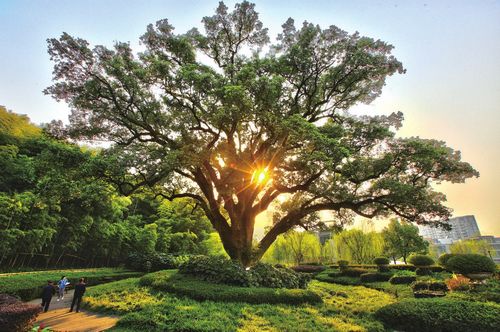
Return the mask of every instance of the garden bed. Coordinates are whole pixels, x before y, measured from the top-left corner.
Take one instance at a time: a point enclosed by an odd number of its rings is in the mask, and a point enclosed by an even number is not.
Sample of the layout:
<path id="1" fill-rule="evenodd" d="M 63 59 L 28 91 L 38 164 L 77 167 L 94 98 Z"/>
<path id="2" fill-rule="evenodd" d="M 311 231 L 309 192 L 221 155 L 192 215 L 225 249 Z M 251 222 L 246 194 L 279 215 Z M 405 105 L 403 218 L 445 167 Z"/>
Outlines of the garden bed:
<path id="1" fill-rule="evenodd" d="M 256 304 L 275 304 L 279 303 L 288 304 L 295 304 L 308 303 L 313 304 L 322 302 L 321 298 L 315 293 L 309 290 L 301 289 L 270 288 L 262 287 L 243 287 L 212 283 L 169 271 L 161 271 L 144 276 L 141 280 L 141 285 L 149 286 L 157 290 L 164 291 L 175 294 L 179 296 L 185 296 L 200 301 L 204 301 L 208 300 L 220 302 L 242 302 Z"/>

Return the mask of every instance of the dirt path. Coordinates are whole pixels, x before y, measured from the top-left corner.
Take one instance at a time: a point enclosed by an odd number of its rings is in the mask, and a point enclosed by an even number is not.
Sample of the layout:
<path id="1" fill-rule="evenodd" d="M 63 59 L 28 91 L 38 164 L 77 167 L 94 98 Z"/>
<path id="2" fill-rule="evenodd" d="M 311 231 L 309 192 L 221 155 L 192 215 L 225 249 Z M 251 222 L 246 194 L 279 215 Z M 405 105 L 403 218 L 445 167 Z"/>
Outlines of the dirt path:
<path id="1" fill-rule="evenodd" d="M 53 330 L 59 332 L 67 331 L 76 332 L 94 332 L 103 331 L 114 326 L 118 320 L 118 317 L 108 316 L 97 314 L 82 310 L 78 313 L 74 312 L 69 312 L 69 310 L 73 296 L 73 290 L 69 290 L 62 301 L 57 301 L 57 296 L 54 296 L 51 302 L 48 312 L 44 313 L 42 312 L 37 318 L 36 323 L 49 327 Z M 37 299 L 28 302 L 32 304 L 40 304 L 42 299 Z"/>

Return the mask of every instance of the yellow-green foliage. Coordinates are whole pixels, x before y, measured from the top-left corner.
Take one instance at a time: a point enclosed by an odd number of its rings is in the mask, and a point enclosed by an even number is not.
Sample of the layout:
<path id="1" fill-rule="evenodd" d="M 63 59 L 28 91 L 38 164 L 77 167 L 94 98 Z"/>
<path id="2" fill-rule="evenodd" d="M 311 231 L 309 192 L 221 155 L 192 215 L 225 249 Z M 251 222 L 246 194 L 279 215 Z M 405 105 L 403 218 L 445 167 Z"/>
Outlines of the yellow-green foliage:
<path id="1" fill-rule="evenodd" d="M 8 134 L 17 138 L 26 138 L 35 137 L 41 135 L 41 129 L 31 123 L 29 118 L 25 115 L 16 114 L 7 110 L 4 106 L 0 106 L 0 133 Z"/>
<path id="2" fill-rule="evenodd" d="M 101 311 L 107 311 L 117 313 L 126 313 L 143 309 L 145 306 L 159 304 L 161 301 L 160 297 L 154 295 L 149 292 L 149 288 L 139 286 L 139 278 L 131 278 L 115 282 L 90 288 L 85 297 L 84 298 L 84 306 L 92 310 Z"/>
<path id="3" fill-rule="evenodd" d="M 373 312 L 381 307 L 395 302 L 394 297 L 388 294 L 361 286 L 346 286 L 316 281 L 312 281 L 309 288 L 319 294 L 327 306 L 331 306 L 341 312 L 358 314 L 359 313 Z"/>

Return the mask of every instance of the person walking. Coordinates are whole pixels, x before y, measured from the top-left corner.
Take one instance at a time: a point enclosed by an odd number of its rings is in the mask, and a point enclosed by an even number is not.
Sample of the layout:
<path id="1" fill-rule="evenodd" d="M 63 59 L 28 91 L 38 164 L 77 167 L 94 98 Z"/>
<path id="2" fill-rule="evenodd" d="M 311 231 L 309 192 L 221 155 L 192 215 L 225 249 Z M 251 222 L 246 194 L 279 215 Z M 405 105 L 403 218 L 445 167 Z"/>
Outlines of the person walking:
<path id="1" fill-rule="evenodd" d="M 58 296 L 57 301 L 64 299 L 64 293 L 65 289 L 70 283 L 68 279 L 64 276 L 62 276 L 58 283 Z"/>
<path id="2" fill-rule="evenodd" d="M 71 307 L 69 312 L 72 312 L 75 305 L 76 303 L 76 312 L 79 312 L 81 301 L 84 294 L 86 290 L 86 285 L 84 281 L 84 278 L 80 278 L 79 283 L 75 285 L 74 291 L 74 295 L 72 300 Z"/>
<path id="3" fill-rule="evenodd" d="M 42 301 L 41 305 L 45 313 L 46 311 L 47 313 L 52 298 L 55 293 L 55 289 L 52 281 L 49 280 L 46 286 L 45 285 L 42 291 Z"/>

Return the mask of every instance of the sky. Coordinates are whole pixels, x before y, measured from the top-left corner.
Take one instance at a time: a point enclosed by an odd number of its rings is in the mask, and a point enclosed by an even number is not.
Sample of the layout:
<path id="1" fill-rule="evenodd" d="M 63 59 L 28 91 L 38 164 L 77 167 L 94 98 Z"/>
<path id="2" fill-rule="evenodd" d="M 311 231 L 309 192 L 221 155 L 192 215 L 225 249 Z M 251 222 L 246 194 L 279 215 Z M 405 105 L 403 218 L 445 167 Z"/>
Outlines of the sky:
<path id="1" fill-rule="evenodd" d="M 463 159 L 473 165 L 480 173 L 480 177 L 461 184 L 442 184 L 437 188 L 447 194 L 449 206 L 454 210 L 454 216 L 475 214 L 482 235 L 500 235 L 500 0 L 460 1 L 379 1 L 375 0 L 357 1 L 322 1 L 254 1 L 264 26 L 269 28 L 270 36 L 275 37 L 288 17 L 292 17 L 298 25 L 306 20 L 324 27 L 335 25 L 351 33 L 358 31 L 363 35 L 386 41 L 395 46 L 393 53 L 405 66 L 407 73 L 389 78 L 381 96 L 371 104 L 357 107 L 353 112 L 377 115 L 400 111 L 405 114 L 405 122 L 398 135 L 403 137 L 414 136 L 443 140 L 451 147 L 461 151 Z M 27 115 L 37 124 L 59 119 L 67 122 L 68 108 L 64 103 L 58 103 L 42 93 L 43 89 L 51 84 L 52 64 L 47 53 L 46 39 L 60 36 L 64 32 L 86 39 L 93 45 L 100 44 L 110 46 L 116 41 L 129 41 L 133 47 L 139 47 L 138 40 L 148 24 L 167 17 L 179 34 L 193 27 L 201 27 L 201 17 L 213 14 L 218 1 L 176 1 L 46 0 L 0 0 L 0 104 L 15 112 Z M 236 1 L 225 1 L 230 9 Z"/>

